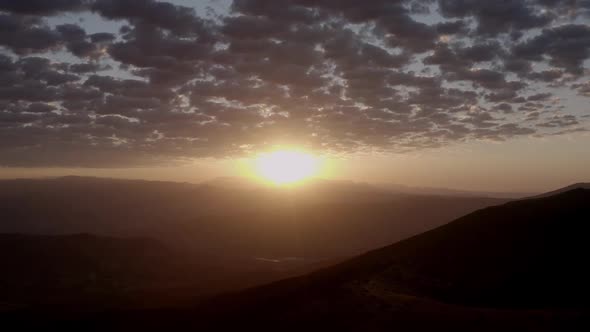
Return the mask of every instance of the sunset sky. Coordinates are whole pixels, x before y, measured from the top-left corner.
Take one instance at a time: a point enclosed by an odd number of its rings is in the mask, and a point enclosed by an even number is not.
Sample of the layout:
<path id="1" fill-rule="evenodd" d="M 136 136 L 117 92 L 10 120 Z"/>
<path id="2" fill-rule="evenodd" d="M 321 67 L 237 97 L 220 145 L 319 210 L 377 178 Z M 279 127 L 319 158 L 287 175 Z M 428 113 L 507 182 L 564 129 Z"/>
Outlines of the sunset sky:
<path id="1" fill-rule="evenodd" d="M 0 178 L 81 175 L 197 182 L 223 176 L 251 176 L 247 165 L 260 154 L 275 149 L 301 149 L 320 159 L 323 166 L 317 177 L 370 182 L 387 182 L 407 185 L 493 191 L 545 191 L 575 182 L 590 181 L 590 61 L 590 1 L 550 0 L 504 1 L 446 0 L 389 1 L 315 0 L 154 1 L 78 0 L 24 1 L 0 0 Z"/>

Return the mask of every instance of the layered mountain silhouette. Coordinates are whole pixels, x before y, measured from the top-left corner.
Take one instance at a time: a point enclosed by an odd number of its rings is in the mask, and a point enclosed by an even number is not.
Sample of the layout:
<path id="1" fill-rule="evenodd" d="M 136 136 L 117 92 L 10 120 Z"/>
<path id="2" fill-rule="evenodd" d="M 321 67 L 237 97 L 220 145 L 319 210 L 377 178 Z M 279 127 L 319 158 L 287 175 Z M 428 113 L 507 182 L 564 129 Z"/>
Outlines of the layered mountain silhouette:
<path id="1" fill-rule="evenodd" d="M 477 306 L 543 308 L 584 306 L 590 294 L 590 271 L 583 264 L 590 256 L 590 242 L 586 241 L 590 230 L 590 190 L 579 188 L 548 197 L 514 202 L 499 206 L 486 208 L 461 218 L 449 224 L 396 244 L 361 256 L 336 268 L 328 274 L 349 275 L 371 284 L 389 285 L 389 291 L 436 299 L 446 302 Z"/>
<path id="2" fill-rule="evenodd" d="M 590 228 L 590 190 L 575 186 L 548 196 L 514 201 L 477 210 L 440 227 L 311 273 L 261 286 L 214 296 L 195 296 L 174 302 L 165 301 L 147 308 L 137 305 L 127 305 L 124 311 L 113 311 L 112 306 L 98 312 L 48 311 L 43 301 L 23 310 L 8 308 L 0 318 L 29 327 L 34 325 L 91 330 L 219 330 L 298 331 L 303 330 L 376 331 L 586 331 L 590 326 L 590 307 L 587 300 L 590 296 L 590 273 L 586 266 L 590 249 L 587 239 Z M 16 268 L 18 261 L 57 262 L 45 271 L 54 271 L 60 277 L 50 277 L 51 284 L 83 278 L 88 272 L 103 288 L 119 278 L 123 289 L 131 287 L 132 280 L 139 280 L 139 284 L 192 283 L 201 275 L 216 276 L 215 267 L 163 247 L 146 239 L 115 240 L 84 235 L 61 238 L 57 249 L 48 244 L 59 238 L 30 239 L 33 245 L 18 258 L 10 254 L 24 240 L 17 235 L 8 235 L 0 239 L 9 245 L 2 247 L 6 257 L 12 257 L 16 277 L 8 280 L 18 286 L 17 276 L 50 275 L 38 267 Z M 281 263 L 280 259 L 258 257 L 260 262 Z M 348 209 L 341 203 L 342 216 L 353 213 L 355 206 Z M 74 282 L 66 285 L 69 290 L 85 289 Z M 95 270 L 100 260 L 106 260 L 104 270 Z M 191 293 L 190 287 L 180 288 L 183 294 Z M 387 200 L 371 203 L 388 205 Z M 129 253 L 117 258 L 118 251 Z M 237 234 L 249 234 L 243 228 Z M 75 250 L 89 245 L 92 249 Z M 236 246 L 233 250 L 252 248 Z M 337 230 L 343 225 L 331 224 Z"/>
<path id="3" fill-rule="evenodd" d="M 174 322 L 182 322 L 182 326 L 230 329 L 246 326 L 254 330 L 318 330 L 377 331 L 393 330 L 412 331 L 581 331 L 588 327 L 590 286 L 590 273 L 586 266 L 590 253 L 588 238 L 590 227 L 590 190 L 579 188 L 548 197 L 511 202 L 500 206 L 486 208 L 460 218 L 446 225 L 389 246 L 365 254 L 332 267 L 304 276 L 217 298 L 195 307 L 182 310 L 159 312 L 149 324 L 153 327 L 163 324 L 173 328 L 181 328 Z M 117 327 L 139 324 L 138 316 L 111 316 L 108 321 Z"/>
<path id="4" fill-rule="evenodd" d="M 489 198 L 428 196 L 395 194 L 366 185 L 343 182 L 323 181 L 288 190 L 260 187 L 219 185 L 72 177 L 54 179 L 0 181 L 0 210 L 3 216 L 0 233 L 51 234 L 68 234 L 85 233 L 114 236 L 139 236 L 152 238 L 212 260 L 299 257 L 314 260 L 350 257 L 428 230 L 483 207 L 500 204 L 508 200 Z"/>
<path id="5" fill-rule="evenodd" d="M 178 304 L 227 291 L 250 287 L 305 273 L 324 266 L 330 262 L 270 262 L 251 260 L 215 261 L 167 246 L 158 241 L 147 238 L 127 238 L 98 236 L 89 234 L 55 235 L 0 234 L 0 265 L 2 269 L 0 276 L 0 311 L 18 311 L 43 310 L 58 311 L 63 313 L 112 309 L 159 307 Z"/>
<path id="6" fill-rule="evenodd" d="M 146 291 L 164 290 L 170 288 L 195 286 L 196 275 L 213 267 L 202 266 L 185 259 L 153 240 L 141 238 L 123 238 L 100 237 L 88 234 L 81 234 L 61 236 L 51 236 L 8 234 L 1 234 L 0 239 L 0 261 L 2 265 L 2 272 L 0 276 L 0 301 L 5 307 L 24 308 L 37 305 L 70 305 L 80 308 L 90 304 L 99 306 L 103 303 L 117 303 L 121 306 L 128 305 L 133 296 Z"/>
<path id="7" fill-rule="evenodd" d="M 7 269 L 0 279 L 0 307 L 29 307 L 37 305 L 66 306 L 95 310 L 100 308 L 168 305 L 225 291 L 257 285 L 307 272 L 435 227 L 456 217 L 485 206 L 502 203 L 506 200 L 483 198 L 455 198 L 393 194 L 373 187 L 346 182 L 319 181 L 291 190 L 282 190 L 259 186 L 210 183 L 199 185 L 182 183 L 74 177 L 52 179 L 0 181 L 0 233 L 9 233 L 0 236 L 1 257 Z"/>

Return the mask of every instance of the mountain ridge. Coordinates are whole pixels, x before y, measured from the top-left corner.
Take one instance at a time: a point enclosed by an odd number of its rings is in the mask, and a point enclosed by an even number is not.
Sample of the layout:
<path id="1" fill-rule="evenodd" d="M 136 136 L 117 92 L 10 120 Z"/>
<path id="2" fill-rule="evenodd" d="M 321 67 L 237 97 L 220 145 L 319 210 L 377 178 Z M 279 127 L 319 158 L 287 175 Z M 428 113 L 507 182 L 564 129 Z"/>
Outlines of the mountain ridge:
<path id="1" fill-rule="evenodd" d="M 388 331 L 392 329 L 403 331 L 581 331 L 590 326 L 590 309 L 585 300 L 590 296 L 589 273 L 583 268 L 589 251 L 586 236 L 590 230 L 587 216 L 590 212 L 590 190 L 579 188 L 547 197 L 513 201 L 475 211 L 437 228 L 308 274 L 173 307 L 95 313 L 74 317 L 42 317 L 33 324 L 60 324 L 74 321 L 76 325 L 118 331 L 133 329 L 146 331 L 200 329 L 231 330 L 245 327 L 265 331 L 335 330 L 346 331 Z"/>
<path id="2" fill-rule="evenodd" d="M 235 316 L 247 323 L 268 328 L 274 323 L 267 323 L 257 312 L 269 311 L 278 317 L 298 317 L 297 321 L 286 319 L 291 323 L 308 328 L 312 324 L 329 327 L 336 315 L 360 315 L 365 318 L 350 323 L 370 322 L 378 316 L 380 320 L 391 314 L 402 322 L 406 306 L 417 306 L 418 313 L 406 313 L 414 316 L 406 328 L 420 326 L 434 314 L 431 310 L 447 312 L 461 320 L 472 321 L 472 315 L 479 316 L 482 324 L 478 330 L 487 330 L 485 324 L 498 325 L 495 315 L 506 316 L 513 328 L 521 324 L 532 331 L 563 331 L 563 321 L 571 321 L 573 325 L 588 324 L 590 311 L 585 301 L 590 294 L 590 288 L 585 281 L 589 276 L 577 262 L 583 262 L 588 250 L 579 236 L 590 229 L 585 217 L 590 208 L 590 190 L 575 189 L 553 196 L 510 202 L 499 206 L 484 208 L 445 225 L 380 249 L 376 249 L 347 261 L 304 276 L 281 281 L 218 298 L 219 302 L 198 307 L 200 311 L 210 307 L 219 308 L 209 313 L 226 319 Z M 503 215 L 507 208 L 520 216 L 526 216 L 531 207 L 541 205 L 546 207 L 534 215 L 545 215 L 540 223 L 533 222 L 532 226 L 543 227 L 547 231 L 532 235 L 525 245 L 483 251 L 477 247 L 477 243 L 497 243 L 494 237 L 501 233 L 506 242 L 519 238 L 525 228 L 516 230 L 514 236 L 496 230 L 491 236 L 485 232 L 467 241 L 473 245 L 469 250 L 461 243 L 458 249 L 452 249 L 457 237 L 449 232 L 466 232 L 478 217 L 485 224 Z M 316 303 L 327 311 L 328 318 L 321 318 L 304 309 L 306 304 Z M 442 288 L 431 287 L 431 276 L 444 277 L 448 270 L 459 270 L 454 278 L 453 273 L 442 279 Z M 433 321 L 441 321 L 448 330 L 462 330 L 458 320 L 449 322 L 438 316 Z M 565 211 L 571 211 L 572 207 L 578 209 L 568 215 L 567 223 L 553 222 L 551 218 Z M 446 284 L 444 280 L 467 280 L 477 276 L 476 281 L 464 289 L 462 283 Z M 494 271 L 496 266 L 506 268 L 507 274 L 486 278 L 486 273 Z M 379 331 L 395 327 L 395 320 L 374 328 Z M 560 252 L 550 254 L 559 249 L 577 255 L 560 262 L 564 255 Z M 555 234 L 560 241 L 557 245 L 542 239 Z M 535 320 L 547 322 L 533 328 L 528 315 L 533 315 Z M 564 277 L 558 273 L 569 267 L 574 269 Z M 552 315 L 564 320 L 557 324 L 546 315 Z M 561 235 L 552 225 L 568 228 Z M 503 324 L 490 330 L 512 330 Z M 340 302 L 356 303 L 356 310 Z M 482 268 L 482 258 L 493 267 Z M 413 277 L 411 270 L 417 268 L 421 273 Z M 561 246 L 569 242 L 575 243 L 564 250 Z M 500 282 L 504 276 L 509 276 L 508 283 Z M 283 320 L 267 318 L 276 324 Z M 538 262 L 531 254 L 543 257 Z M 440 328 L 435 322 L 429 328 Z M 553 266 L 558 270 L 547 274 Z M 538 254 L 536 248 L 542 248 L 542 253 Z M 372 308 L 366 313 L 362 307 Z M 510 261 L 510 255 L 519 256 Z M 473 293 L 479 286 L 482 291 Z M 524 223 L 529 227 L 528 218 Z M 569 229 L 573 225 L 580 228 Z M 392 270 L 391 266 L 400 266 Z"/>
<path id="3" fill-rule="evenodd" d="M 590 189 L 590 182 L 579 182 L 561 188 L 544 193 L 541 194 L 528 197 L 529 199 L 540 198 L 548 197 L 573 190 L 580 189 Z"/>

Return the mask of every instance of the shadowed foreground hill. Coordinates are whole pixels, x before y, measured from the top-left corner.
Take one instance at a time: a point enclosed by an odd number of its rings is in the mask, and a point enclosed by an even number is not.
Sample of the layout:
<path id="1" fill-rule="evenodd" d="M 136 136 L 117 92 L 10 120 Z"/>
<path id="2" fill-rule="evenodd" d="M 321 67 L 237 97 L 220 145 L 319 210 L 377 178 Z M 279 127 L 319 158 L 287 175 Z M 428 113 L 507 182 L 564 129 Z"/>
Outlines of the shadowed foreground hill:
<path id="1" fill-rule="evenodd" d="M 513 202 L 500 206 L 485 208 L 461 218 L 449 224 L 382 249 L 364 255 L 337 267 L 327 274 L 339 276 L 353 276 L 367 283 L 386 285 L 390 291 L 437 299 L 442 301 L 469 305 L 497 307 L 555 308 L 585 306 L 590 295 L 590 271 L 584 264 L 590 257 L 590 243 L 587 238 L 590 233 L 590 190 L 576 189 L 550 197 Z"/>
<path id="2" fill-rule="evenodd" d="M 86 234 L 51 236 L 11 234 L 0 234 L 0 259 L 2 270 L 0 277 L 0 309 L 15 310 L 37 308 L 68 310 L 85 310 L 90 308 L 96 310 L 102 307 L 150 306 L 149 302 L 161 304 L 184 293 L 199 294 L 203 292 L 202 287 L 216 286 L 202 277 L 212 273 L 219 273 L 221 267 L 201 262 L 195 261 L 168 248 L 157 241 L 145 238 L 125 238 L 103 237 Z"/>
<path id="3" fill-rule="evenodd" d="M 99 319 L 105 326 L 125 328 L 131 326 L 177 329 L 204 327 L 220 329 L 245 328 L 252 330 L 317 330 L 380 331 L 385 330 L 426 331 L 585 331 L 588 327 L 590 276 L 586 265 L 590 257 L 590 243 L 588 239 L 590 228 L 590 190 L 576 189 L 549 197 L 519 201 L 480 210 L 439 228 L 369 253 L 333 267 L 305 276 L 222 297 L 191 309 L 103 317 Z"/>
<path id="4" fill-rule="evenodd" d="M 272 266 L 263 262 L 235 260 L 230 264 L 206 260 L 166 246 L 156 240 L 145 238 L 118 238 L 84 234 L 48 236 L 42 235 L 0 234 L 0 312 L 26 312 L 47 311 L 64 314 L 119 308 L 136 308 L 161 307 L 180 303 L 221 292 L 259 285 L 275 280 L 305 273 L 326 265 L 320 262 L 304 266 L 298 262 L 286 262 Z"/>

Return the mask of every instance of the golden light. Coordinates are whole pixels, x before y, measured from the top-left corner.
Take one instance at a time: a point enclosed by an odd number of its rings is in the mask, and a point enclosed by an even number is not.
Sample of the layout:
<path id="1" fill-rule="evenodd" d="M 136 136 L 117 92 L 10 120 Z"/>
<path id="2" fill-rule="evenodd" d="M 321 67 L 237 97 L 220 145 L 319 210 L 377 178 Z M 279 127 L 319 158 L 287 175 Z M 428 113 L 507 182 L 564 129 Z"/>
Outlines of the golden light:
<path id="1" fill-rule="evenodd" d="M 319 163 L 318 158 L 306 152 L 283 150 L 261 154 L 255 161 L 255 170 L 257 174 L 266 180 L 279 185 L 284 184 L 289 184 L 304 180 L 311 177 L 317 173 L 319 169 Z"/>

